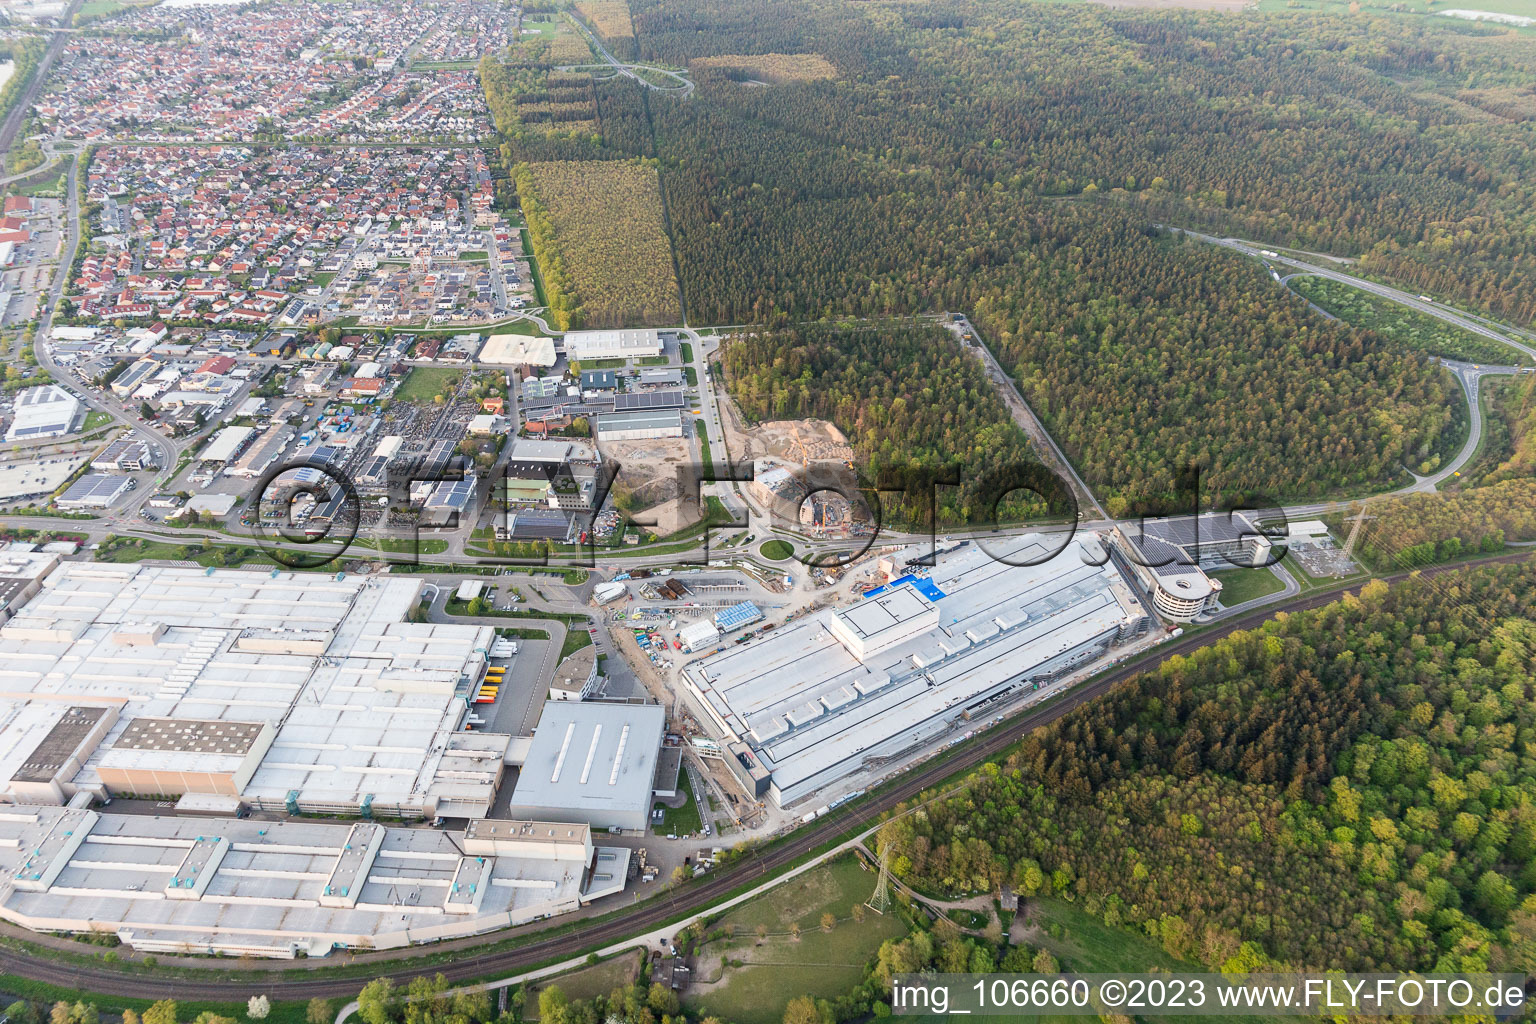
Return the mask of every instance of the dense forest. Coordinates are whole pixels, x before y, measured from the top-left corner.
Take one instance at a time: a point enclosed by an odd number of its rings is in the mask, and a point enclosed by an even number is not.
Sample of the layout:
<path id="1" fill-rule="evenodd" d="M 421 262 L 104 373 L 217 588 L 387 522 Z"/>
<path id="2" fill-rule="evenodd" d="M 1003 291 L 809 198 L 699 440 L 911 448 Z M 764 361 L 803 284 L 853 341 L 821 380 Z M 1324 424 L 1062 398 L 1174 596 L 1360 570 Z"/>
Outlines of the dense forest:
<path id="1" fill-rule="evenodd" d="M 595 162 L 557 161 L 516 165 L 511 172 L 542 276 L 551 319 L 561 331 L 579 327 L 610 328 L 631 325 L 670 325 L 681 320 L 678 291 L 655 168 L 647 164 L 615 161 Z"/>
<path id="2" fill-rule="evenodd" d="M 1406 495 L 1370 505 L 1369 512 L 1375 518 L 1362 527 L 1358 551 L 1369 567 L 1384 571 L 1428 565 L 1476 553 L 1500 552 L 1508 543 L 1536 542 L 1536 480 L 1528 476 L 1506 479 L 1480 487 L 1444 493 Z"/>
<path id="3" fill-rule="evenodd" d="M 1530 357 L 1502 342 L 1467 330 L 1340 281 L 1312 275 L 1299 275 L 1288 280 L 1289 287 L 1327 313 L 1358 327 L 1367 328 L 1391 342 L 1393 346 L 1466 362 L 1503 365 L 1530 365 Z"/>
<path id="4" fill-rule="evenodd" d="M 1160 940 L 1170 954 L 1222 969 L 1252 969 L 1268 964 L 1342 969 L 1529 970 L 1536 966 L 1536 697 L 1536 564 L 1530 562 L 1412 580 L 1391 588 L 1379 581 L 1318 611 L 1279 617 L 1256 631 L 1239 633 L 1133 680 L 1027 737 L 1017 753 L 974 774 L 964 791 L 886 825 L 879 836 L 897 875 L 938 893 L 985 892 L 1007 882 L 1024 894 L 1051 893 L 1079 902 L 1092 914 Z"/>
<path id="5" fill-rule="evenodd" d="M 960 179 L 1023 198 L 1112 193 L 1157 220 L 1327 251 L 1367 255 L 1367 268 L 1525 323 L 1536 315 L 1536 147 L 1536 107 L 1529 94 L 1536 68 L 1528 44 L 1514 32 L 1435 19 L 1366 15 L 1350 18 L 1274 13 L 1251 18 L 1109 10 L 1092 5 L 1018 5 L 988 2 L 852 6 L 816 0 L 795 3 L 634 0 L 633 22 L 641 58 L 677 64 L 716 54 L 819 52 L 841 71 L 840 81 L 781 89 L 743 89 L 728 80 L 704 81 L 704 94 L 740 119 L 793 134 L 806 155 L 828 146 L 893 170 Z M 826 170 L 852 185 L 856 179 L 844 158 Z M 745 170 L 750 157 L 731 150 L 725 170 Z"/>
<path id="6" fill-rule="evenodd" d="M 729 391 L 745 415 L 754 420 L 814 417 L 829 420 L 844 432 L 861 457 L 866 482 L 874 485 L 886 471 L 902 472 L 908 467 L 953 467 L 960 486 L 937 489 L 938 519 L 941 523 L 986 522 L 993 516 L 992 501 L 981 496 L 983 481 L 1009 467 L 1035 464 L 1023 432 L 1012 420 L 984 373 L 980 360 L 966 351 L 942 327 L 879 323 L 798 326 L 737 336 L 724 347 L 723 359 Z M 922 491 L 916 489 L 892 503 L 904 526 L 928 522 L 928 502 Z M 1007 505 L 998 509 L 999 519 L 1009 519 L 1026 510 Z M 1058 494 L 1035 495 L 1041 507 Z"/>
<path id="7" fill-rule="evenodd" d="M 1484 384 L 1490 396 L 1490 412 L 1485 427 L 1489 437 L 1483 453 L 1487 463 L 1480 482 L 1485 483 L 1536 476 L 1536 376 L 1524 376 L 1500 382 L 1488 382 Z"/>
<path id="8" fill-rule="evenodd" d="M 597 83 L 595 133 L 522 132 L 502 141 L 508 162 L 656 157 L 685 307 L 694 323 L 769 323 L 966 310 L 1085 477 L 1121 512 L 1167 496 L 1184 464 L 1201 463 L 1212 501 L 1253 495 L 1297 499 L 1383 488 L 1435 467 L 1464 435 L 1461 397 L 1416 341 L 1326 322 L 1249 262 L 1187 241 L 1171 228 L 1188 227 L 1362 256 L 1365 270 L 1519 321 L 1536 311 L 1536 108 L 1526 112 L 1536 59 L 1506 30 L 1436 18 L 1275 13 L 1253 18 L 974 0 L 945 4 L 853 5 L 819 1 L 633 0 L 627 26 L 616 8 L 588 18 L 643 60 L 690 68 L 698 87 L 691 99 L 648 92 L 632 81 Z"/>

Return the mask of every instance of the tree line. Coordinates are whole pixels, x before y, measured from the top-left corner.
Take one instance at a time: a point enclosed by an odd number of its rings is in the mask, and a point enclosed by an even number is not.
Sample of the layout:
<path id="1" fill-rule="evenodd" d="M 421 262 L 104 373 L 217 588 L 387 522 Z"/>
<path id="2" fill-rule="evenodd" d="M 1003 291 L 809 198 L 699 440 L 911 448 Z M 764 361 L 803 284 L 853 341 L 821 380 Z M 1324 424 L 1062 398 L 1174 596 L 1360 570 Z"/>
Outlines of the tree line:
<path id="1" fill-rule="evenodd" d="M 959 485 L 937 489 L 937 521 L 951 524 L 989 521 L 994 511 L 981 486 L 988 477 L 1010 467 L 1036 464 L 1023 431 L 1013 422 L 975 355 L 962 349 L 946 329 L 934 325 L 882 322 L 789 326 L 737 336 L 727 343 L 721 355 L 729 391 L 745 415 L 755 420 L 813 418 L 829 420 L 843 432 L 861 457 L 863 477 L 874 486 L 887 471 L 903 472 L 909 467 L 954 467 Z M 889 503 L 904 526 L 927 524 L 931 492 L 915 486 Z M 1040 510 L 1052 494 L 1025 496 L 1021 491 L 999 518 Z"/>
<path id="2" fill-rule="evenodd" d="M 1318 611 L 1283 616 L 1141 675 L 1026 737 L 1016 753 L 973 774 L 963 792 L 887 824 L 878 839 L 898 875 L 931 892 L 960 894 L 1012 886 L 1025 896 L 1044 893 L 1075 901 L 1110 925 L 1133 929 L 1161 942 L 1170 954 L 1225 970 L 1300 967 L 1358 970 L 1529 970 L 1536 965 L 1536 694 L 1536 564 L 1526 562 L 1388 586 L 1378 580 Z"/>

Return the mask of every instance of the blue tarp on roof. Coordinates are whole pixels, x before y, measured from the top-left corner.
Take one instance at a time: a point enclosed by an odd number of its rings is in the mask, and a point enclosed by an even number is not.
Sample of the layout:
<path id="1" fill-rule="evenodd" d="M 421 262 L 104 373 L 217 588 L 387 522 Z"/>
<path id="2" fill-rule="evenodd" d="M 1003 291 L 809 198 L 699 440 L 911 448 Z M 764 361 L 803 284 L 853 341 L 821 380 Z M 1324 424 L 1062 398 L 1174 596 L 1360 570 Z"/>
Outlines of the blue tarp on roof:
<path id="1" fill-rule="evenodd" d="M 873 598 L 905 583 L 911 583 L 917 591 L 930 600 L 936 602 L 946 596 L 929 578 L 908 574 L 893 580 L 886 584 L 863 593 L 864 598 Z"/>

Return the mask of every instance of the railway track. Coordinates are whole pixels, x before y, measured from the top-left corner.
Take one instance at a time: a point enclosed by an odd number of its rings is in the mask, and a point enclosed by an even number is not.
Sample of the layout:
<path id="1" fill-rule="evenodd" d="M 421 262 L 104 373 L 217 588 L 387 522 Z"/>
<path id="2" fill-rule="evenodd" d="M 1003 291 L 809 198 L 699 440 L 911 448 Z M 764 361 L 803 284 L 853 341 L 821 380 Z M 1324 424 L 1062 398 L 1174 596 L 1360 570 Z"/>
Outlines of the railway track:
<path id="1" fill-rule="evenodd" d="M 685 914 L 702 910 L 752 882 L 759 881 L 855 831 L 874 824 L 885 811 L 932 788 L 954 774 L 976 767 L 1007 749 L 1025 732 L 1049 723 L 1105 693 L 1114 686 L 1177 655 L 1186 655 L 1235 632 L 1254 628 L 1279 613 L 1315 609 L 1362 585 L 1359 581 L 1313 592 L 1221 623 L 1219 627 L 1175 640 L 1122 663 L 1107 675 L 1070 691 L 1050 706 L 1007 720 L 985 731 L 953 755 L 914 769 L 879 791 L 867 805 L 829 816 L 757 854 L 671 896 L 658 896 L 633 911 L 571 932 L 533 939 L 518 948 L 475 953 L 472 940 L 465 941 L 463 955 L 445 963 L 410 963 L 409 954 L 377 954 L 377 973 L 403 983 L 414 977 L 442 973 L 451 981 L 466 982 L 503 975 L 570 958 L 658 928 Z M 371 975 L 303 978 L 277 977 L 277 972 L 294 970 L 292 963 L 272 964 L 273 982 L 172 977 L 93 965 L 74 965 L 0 948 L 0 971 L 85 992 L 153 999 L 235 1001 L 263 992 L 285 999 L 352 998 Z M 1429 578 L 1477 566 L 1526 561 L 1534 556 L 1531 551 L 1519 551 L 1450 566 L 1420 570 Z M 1403 582 L 1411 573 L 1403 572 L 1380 577 L 1389 583 Z M 443 946 L 420 949 L 424 953 L 443 951 Z M 314 960 L 315 969 L 323 971 L 325 963 Z"/>

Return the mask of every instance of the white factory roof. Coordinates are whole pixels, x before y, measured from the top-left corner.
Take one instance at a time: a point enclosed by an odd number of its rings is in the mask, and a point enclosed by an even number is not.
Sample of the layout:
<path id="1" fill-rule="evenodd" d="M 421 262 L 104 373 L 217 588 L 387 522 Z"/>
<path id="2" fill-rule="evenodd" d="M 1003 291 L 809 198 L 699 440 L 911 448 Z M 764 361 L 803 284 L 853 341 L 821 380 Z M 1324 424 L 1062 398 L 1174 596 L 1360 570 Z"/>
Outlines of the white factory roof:
<path id="1" fill-rule="evenodd" d="M 23 441 L 28 439 L 61 435 L 69 432 L 80 410 L 80 403 L 71 393 L 53 383 L 24 389 L 17 393 L 14 402 L 14 418 L 6 434 L 6 441 Z"/>
<path id="2" fill-rule="evenodd" d="M 977 546 L 940 559 L 930 578 L 940 593 L 938 625 L 881 650 L 877 635 L 907 620 L 925 617 L 933 604 L 907 584 L 840 613 L 828 610 L 784 626 L 687 667 L 684 678 L 719 723 L 758 752 L 782 792 L 814 779 L 825 786 L 858 769 L 866 751 L 934 721 L 947 721 L 994 687 L 1049 663 L 1144 613 L 1114 566 L 1085 564 L 1082 543 L 1075 540 L 1044 564 L 1018 567 L 1002 563 Z M 1006 543 L 1009 561 L 1024 561 L 1056 549 L 1060 540 L 1032 536 L 991 543 L 992 550 Z M 834 615 L 869 634 L 872 654 L 863 662 L 833 633 Z"/>
<path id="3" fill-rule="evenodd" d="M 561 439 L 516 438 L 508 458 L 508 462 L 545 462 L 562 463 L 570 461 L 593 461 L 597 457 L 594 449 L 585 443 Z"/>
<path id="4" fill-rule="evenodd" d="M 241 448 L 256 432 L 256 428 L 247 426 L 231 426 L 224 428 L 214 435 L 199 455 L 200 460 L 212 462 L 229 462 Z"/>
<path id="5" fill-rule="evenodd" d="M 1320 520 L 1313 520 L 1287 523 L 1287 535 L 1289 539 L 1317 537 L 1327 535 L 1329 531 L 1327 526 Z"/>
<path id="6" fill-rule="evenodd" d="M 706 618 L 687 624 L 678 631 L 678 639 L 692 651 L 699 651 L 705 646 L 719 640 L 720 632 L 712 620 Z"/>
<path id="7" fill-rule="evenodd" d="M 553 808 L 599 812 L 648 807 L 653 790 L 655 766 L 665 727 L 665 710 L 661 706 L 590 702 L 546 701 L 513 794 L 512 808 Z"/>
<path id="8" fill-rule="evenodd" d="M 39 552 L 31 552 L 16 550 L 0 551 L 0 578 L 7 578 L 33 580 L 40 578 L 59 564 L 58 553 L 48 550 L 51 546 L 46 546 Z"/>
<path id="9" fill-rule="evenodd" d="M 140 949 L 243 952 L 272 956 L 325 955 L 334 947 L 384 948 L 488 931 L 576 908 L 594 886 L 582 861 L 534 856 L 466 856 L 461 835 L 425 828 L 389 828 L 370 822 L 343 824 L 296 820 L 273 821 L 100 814 L 57 807 L 12 807 L 0 812 L 0 868 L 10 876 L 59 871 L 45 892 L 6 886 L 0 900 L 0 917 L 38 930 L 107 930 Z M 598 848 L 595 868 L 624 860 L 625 851 Z"/>
<path id="10" fill-rule="evenodd" d="M 507 365 L 530 365 L 546 367 L 553 366 L 556 361 L 554 339 L 514 334 L 491 335 L 477 357 L 480 363 Z"/>
<path id="11" fill-rule="evenodd" d="M 901 628 L 904 623 L 927 613 L 934 605 L 910 585 L 898 587 L 876 598 L 863 601 L 836 614 L 856 636 L 867 642 L 878 643 L 884 634 Z"/>
<path id="12" fill-rule="evenodd" d="M 225 493 L 205 493 L 192 496 L 188 501 L 185 507 L 192 512 L 198 514 L 206 513 L 219 517 L 223 517 L 233 510 L 237 499 L 236 495 Z"/>
<path id="13" fill-rule="evenodd" d="M 277 736 L 242 796 L 281 804 L 295 791 L 302 802 L 356 807 L 369 795 L 376 805 L 420 806 L 428 800 L 484 800 L 493 793 L 508 738 L 496 734 L 455 732 L 465 708 L 462 694 L 481 671 L 494 634 L 489 627 L 404 622 L 422 592 L 420 580 L 344 578 L 315 574 L 70 563 L 46 579 L 43 587 L 0 631 L 0 752 L 34 747 L 11 736 L 12 725 L 68 704 L 122 704 L 122 716 L 73 781 L 82 787 L 100 783 L 95 764 L 136 717 L 273 723 Z M 0 753 L 0 780 L 7 779 L 8 755 Z"/>
<path id="14" fill-rule="evenodd" d="M 662 348 L 657 330 L 634 329 L 630 330 L 600 330 L 567 333 L 564 337 L 565 350 L 569 359 L 578 360 L 591 357 L 595 354 L 621 353 L 639 356 L 658 354 Z"/>

